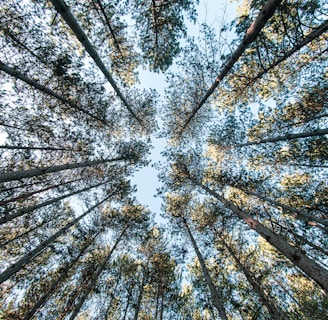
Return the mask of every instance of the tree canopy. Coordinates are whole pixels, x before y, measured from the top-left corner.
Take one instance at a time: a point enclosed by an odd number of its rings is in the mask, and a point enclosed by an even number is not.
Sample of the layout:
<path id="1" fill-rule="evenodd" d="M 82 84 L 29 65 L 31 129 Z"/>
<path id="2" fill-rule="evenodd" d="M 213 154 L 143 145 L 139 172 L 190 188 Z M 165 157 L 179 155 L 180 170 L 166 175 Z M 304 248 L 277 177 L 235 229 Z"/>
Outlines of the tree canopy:
<path id="1" fill-rule="evenodd" d="M 229 21 L 224 14 L 232 4 L 225 4 L 219 21 L 212 23 L 198 16 L 203 4 L 196 0 L 88 0 L 84 1 L 62 0 L 8 0 L 0 3 L 0 297 L 0 319 L 133 319 L 230 320 L 259 319 L 328 319 L 328 78 L 327 67 L 328 15 L 327 6 L 323 0 L 276 0 L 258 1 L 240 0 L 235 18 Z M 162 205 L 160 212 L 153 212 L 139 200 L 132 179 L 135 173 L 151 166 L 156 168 L 162 186 L 156 191 Z M 159 73 L 166 78 L 165 88 L 142 88 L 145 69 L 155 78 Z M 152 150 L 158 138 L 167 141 L 162 160 L 152 158 Z"/>

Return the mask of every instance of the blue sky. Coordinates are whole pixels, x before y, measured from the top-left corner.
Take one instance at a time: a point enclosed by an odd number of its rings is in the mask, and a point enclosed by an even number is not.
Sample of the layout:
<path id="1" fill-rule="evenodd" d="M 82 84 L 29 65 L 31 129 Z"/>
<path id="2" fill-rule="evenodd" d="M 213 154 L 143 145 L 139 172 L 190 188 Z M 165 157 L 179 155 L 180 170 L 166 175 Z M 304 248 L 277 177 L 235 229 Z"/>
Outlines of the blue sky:
<path id="1" fill-rule="evenodd" d="M 156 190 L 162 186 L 158 179 L 158 171 L 150 165 L 159 161 L 164 161 L 160 153 L 165 149 L 165 139 L 159 139 L 153 138 L 152 143 L 154 148 L 149 158 L 152 162 L 149 166 L 144 168 L 137 172 L 131 180 L 131 182 L 137 186 L 137 191 L 136 196 L 140 203 L 147 206 L 153 213 L 156 213 L 156 219 L 158 223 L 164 221 L 159 216 L 161 205 L 161 198 L 155 198 Z M 231 21 L 234 17 L 236 12 L 237 2 L 231 3 L 224 0 L 200 0 L 198 8 L 198 18 L 196 24 L 187 23 L 189 35 L 192 36 L 198 36 L 200 24 L 205 22 L 216 30 L 220 30 L 222 27 L 222 16 L 227 21 Z M 157 90 L 163 100 L 164 96 L 165 80 L 165 75 L 150 72 L 143 70 L 139 70 L 140 76 L 140 88 L 153 88 Z"/>

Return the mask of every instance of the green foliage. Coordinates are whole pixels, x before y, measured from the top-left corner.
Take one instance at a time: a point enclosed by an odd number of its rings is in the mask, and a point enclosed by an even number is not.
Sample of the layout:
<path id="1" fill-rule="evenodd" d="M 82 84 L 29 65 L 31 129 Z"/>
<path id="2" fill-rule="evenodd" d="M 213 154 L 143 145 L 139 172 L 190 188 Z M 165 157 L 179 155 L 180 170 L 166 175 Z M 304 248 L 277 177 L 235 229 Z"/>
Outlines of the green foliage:
<path id="1" fill-rule="evenodd" d="M 187 34 L 186 19 L 196 22 L 198 0 L 145 0 L 31 1 L 9 0 L 0 4 L 0 95 L 1 99 L 0 130 L 0 218 L 1 288 L 0 319 L 163 319 L 200 320 L 221 318 L 236 319 L 327 319 L 327 219 L 328 197 L 327 88 L 327 8 L 322 0 L 282 1 L 251 43 L 243 47 L 245 33 L 266 5 L 265 1 L 244 1 L 239 8 L 236 19 L 219 31 L 205 23 L 199 23 L 200 36 Z M 163 200 L 161 215 L 168 221 L 161 227 L 154 219 L 155 215 L 135 198 L 136 188 L 129 183 L 134 172 L 149 165 L 150 141 L 156 135 L 166 138 L 165 163 L 156 165 L 162 185 L 159 194 Z M 165 101 L 152 89 L 137 89 L 139 67 L 163 73 L 166 78 Z M 64 18 L 66 9 L 74 17 L 69 24 Z"/>

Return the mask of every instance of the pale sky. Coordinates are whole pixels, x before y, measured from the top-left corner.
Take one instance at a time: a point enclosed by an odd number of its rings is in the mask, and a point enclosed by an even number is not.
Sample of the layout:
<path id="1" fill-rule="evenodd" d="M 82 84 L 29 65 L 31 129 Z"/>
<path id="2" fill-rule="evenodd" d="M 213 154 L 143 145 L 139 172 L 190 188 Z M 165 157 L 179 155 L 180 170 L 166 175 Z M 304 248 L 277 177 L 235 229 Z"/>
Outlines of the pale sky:
<path id="1" fill-rule="evenodd" d="M 198 28 L 200 24 L 205 22 L 210 26 L 219 31 L 222 26 L 222 17 L 224 16 L 226 21 L 231 21 L 235 16 L 237 4 L 236 2 L 231 3 L 224 0 L 201 0 L 198 9 L 198 18 L 196 24 L 187 23 L 189 35 L 198 36 Z M 158 222 L 162 222 L 158 215 L 160 213 L 161 203 L 161 198 L 155 198 L 156 190 L 161 187 L 161 183 L 158 180 L 158 171 L 154 168 L 150 166 L 144 168 L 137 172 L 131 180 L 132 184 L 137 186 L 137 191 L 136 196 L 140 203 L 147 206 L 152 212 L 157 214 L 156 221 Z M 153 73 L 148 71 L 140 70 L 140 88 L 152 88 L 156 89 L 163 100 L 165 83 L 165 75 Z M 157 139 L 153 138 L 152 140 L 154 148 L 149 158 L 153 161 L 151 162 L 164 161 L 160 154 L 164 149 L 166 143 L 164 139 Z M 226 12 L 223 11 L 226 6 Z"/>

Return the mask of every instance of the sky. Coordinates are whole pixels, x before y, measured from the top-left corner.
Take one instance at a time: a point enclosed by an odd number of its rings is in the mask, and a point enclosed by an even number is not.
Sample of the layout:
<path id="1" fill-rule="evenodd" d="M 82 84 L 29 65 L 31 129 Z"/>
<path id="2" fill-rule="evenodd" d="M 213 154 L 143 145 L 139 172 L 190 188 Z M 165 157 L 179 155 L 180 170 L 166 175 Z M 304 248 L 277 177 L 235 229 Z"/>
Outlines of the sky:
<path id="1" fill-rule="evenodd" d="M 156 214 L 156 223 L 164 223 L 164 221 L 159 215 L 161 207 L 161 197 L 155 197 L 157 192 L 156 190 L 162 186 L 157 176 L 158 172 L 154 167 L 150 166 L 158 161 L 165 162 L 160 152 L 164 151 L 166 143 L 165 139 L 161 139 L 153 138 L 152 141 L 153 148 L 150 156 L 151 162 L 149 166 L 143 168 L 133 175 L 131 182 L 132 184 L 137 186 L 136 196 L 140 203 L 148 207 L 152 212 Z M 224 0 L 201 0 L 197 9 L 198 13 L 197 21 L 195 25 L 187 21 L 188 33 L 191 36 L 198 36 L 199 32 L 199 26 L 205 22 L 216 30 L 220 30 L 222 27 L 222 16 L 226 21 L 230 21 L 235 17 L 237 4 L 236 2 L 232 3 Z M 164 99 L 165 75 L 151 72 L 144 70 L 139 70 L 140 88 L 153 88 L 157 90 L 161 97 L 161 102 Z M 174 71 L 171 67 L 168 71 Z"/>

